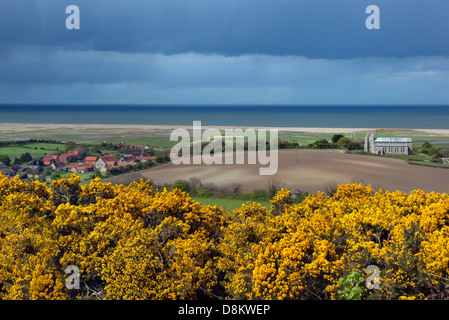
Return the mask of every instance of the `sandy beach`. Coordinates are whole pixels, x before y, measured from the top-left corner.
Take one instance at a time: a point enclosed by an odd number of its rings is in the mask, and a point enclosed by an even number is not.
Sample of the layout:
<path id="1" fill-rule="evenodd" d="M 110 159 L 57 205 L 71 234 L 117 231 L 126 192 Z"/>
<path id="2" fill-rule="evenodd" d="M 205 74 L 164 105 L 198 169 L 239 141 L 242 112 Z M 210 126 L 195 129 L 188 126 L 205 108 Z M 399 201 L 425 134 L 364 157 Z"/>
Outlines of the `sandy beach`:
<path id="1" fill-rule="evenodd" d="M 84 129 L 111 130 L 117 129 L 128 130 L 172 130 L 177 128 L 192 129 L 192 126 L 164 125 L 151 125 L 117 124 L 74 124 L 38 123 L 34 124 L 26 123 L 0 123 L 0 133 L 7 131 L 35 131 L 41 129 L 47 130 L 50 129 L 67 129 L 80 130 Z M 281 132 L 297 132 L 320 133 L 351 133 L 361 131 L 373 130 L 373 128 L 334 128 L 312 127 L 251 127 L 253 129 L 277 129 Z M 418 132 L 422 132 L 435 135 L 449 135 L 449 129 L 402 129 L 388 128 L 391 129 L 401 131 L 406 131 L 410 130 Z M 232 129 L 240 128 L 245 129 L 250 127 L 225 126 L 202 126 L 202 129 L 215 128 L 221 130 L 223 130 L 227 128 Z"/>

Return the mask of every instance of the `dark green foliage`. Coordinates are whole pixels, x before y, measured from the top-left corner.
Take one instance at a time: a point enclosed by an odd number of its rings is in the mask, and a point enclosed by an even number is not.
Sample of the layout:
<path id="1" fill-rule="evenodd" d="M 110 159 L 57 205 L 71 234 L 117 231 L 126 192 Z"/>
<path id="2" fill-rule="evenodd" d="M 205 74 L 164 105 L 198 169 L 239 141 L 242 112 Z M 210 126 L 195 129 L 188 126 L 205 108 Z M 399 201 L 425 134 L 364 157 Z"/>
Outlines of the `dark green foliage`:
<path id="1" fill-rule="evenodd" d="M 0 155 L 0 162 L 7 166 L 10 165 L 11 161 L 10 157 L 6 155 Z"/>
<path id="2" fill-rule="evenodd" d="M 422 146 L 423 149 L 428 149 L 433 147 L 431 143 L 427 142 L 425 142 Z"/>
<path id="3" fill-rule="evenodd" d="M 177 180 L 173 183 L 172 188 L 174 189 L 176 188 L 184 192 L 189 192 L 190 190 L 189 186 L 187 181 L 183 180 Z"/>
<path id="4" fill-rule="evenodd" d="M 344 136 L 340 134 L 337 134 L 333 136 L 331 140 L 333 144 L 336 144 L 340 139 L 344 137 Z"/>

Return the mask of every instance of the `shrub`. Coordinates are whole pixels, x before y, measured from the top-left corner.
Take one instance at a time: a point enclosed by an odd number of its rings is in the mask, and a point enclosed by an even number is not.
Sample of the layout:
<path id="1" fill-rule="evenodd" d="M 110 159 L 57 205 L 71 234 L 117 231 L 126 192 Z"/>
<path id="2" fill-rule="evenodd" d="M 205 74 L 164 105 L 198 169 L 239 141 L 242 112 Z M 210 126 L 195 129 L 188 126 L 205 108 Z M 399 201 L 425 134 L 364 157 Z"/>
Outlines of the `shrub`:
<path id="1" fill-rule="evenodd" d="M 178 189 L 184 192 L 189 192 L 190 190 L 190 188 L 188 182 L 184 180 L 177 180 L 172 184 L 172 188 L 175 189 L 177 188 Z"/>
<path id="2" fill-rule="evenodd" d="M 267 191 L 263 189 L 257 189 L 253 191 L 251 195 L 251 199 L 254 201 L 264 201 L 268 199 L 269 199 L 269 197 Z"/>
<path id="3" fill-rule="evenodd" d="M 226 212 L 220 207 L 203 206 L 178 188 L 155 190 L 150 182 L 141 180 L 127 185 L 112 185 L 97 178 L 83 186 L 78 176 L 53 181 L 50 187 L 38 181 L 25 182 L 15 178 L 11 180 L 0 174 L 0 299 L 305 299 L 448 299 L 447 282 L 449 275 L 449 198 L 448 194 L 426 193 L 418 189 L 410 193 L 383 191 L 359 184 L 339 185 L 336 191 L 327 196 L 321 192 L 308 195 L 301 203 L 293 204 L 290 191 L 283 187 L 271 200 L 271 210 L 255 202 L 245 204 L 232 212 Z M 65 270 L 68 265 L 76 265 L 80 272 L 80 290 L 68 290 L 65 285 Z M 362 283 L 370 277 L 365 271 L 369 264 L 379 268 L 379 289 L 368 288 Z M 268 196 L 265 189 L 253 192 L 254 197 Z"/>

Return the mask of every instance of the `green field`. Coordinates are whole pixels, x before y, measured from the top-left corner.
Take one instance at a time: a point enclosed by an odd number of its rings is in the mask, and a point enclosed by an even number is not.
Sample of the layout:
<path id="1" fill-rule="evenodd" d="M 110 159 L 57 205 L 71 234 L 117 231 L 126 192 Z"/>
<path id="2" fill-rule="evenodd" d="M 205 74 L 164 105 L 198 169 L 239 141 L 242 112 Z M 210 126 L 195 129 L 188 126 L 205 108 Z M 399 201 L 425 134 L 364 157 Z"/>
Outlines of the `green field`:
<path id="1" fill-rule="evenodd" d="M 76 174 L 80 177 L 82 184 L 89 184 L 92 179 L 91 177 L 92 173 L 78 173 Z M 60 173 L 60 178 L 69 179 L 73 173 L 69 172 L 63 172 L 65 173 Z"/>
<path id="2" fill-rule="evenodd" d="M 210 205 L 212 206 L 217 205 L 224 208 L 225 209 L 233 210 L 237 208 L 239 208 L 244 204 L 246 204 L 249 200 L 230 199 L 222 198 L 208 198 L 196 197 L 192 197 L 192 199 L 196 201 L 201 203 L 203 205 Z M 263 206 L 264 206 L 269 210 L 272 204 L 268 201 L 257 201 L 257 203 L 259 203 Z"/>
<path id="3" fill-rule="evenodd" d="M 375 132 L 375 137 L 392 137 L 390 138 L 399 137 L 408 137 L 412 139 L 413 143 L 413 147 L 416 148 L 420 147 L 424 142 L 429 142 L 435 147 L 440 147 L 445 148 L 449 147 L 449 137 L 440 135 L 432 135 L 428 133 L 420 131 L 402 130 L 393 130 L 390 132 Z M 365 132 L 364 131 L 360 132 L 356 132 L 353 136 L 362 142 L 365 137 Z"/>
<path id="4" fill-rule="evenodd" d="M 144 146 L 147 145 L 151 146 L 152 148 L 161 149 L 169 148 L 171 149 L 174 145 L 178 143 L 178 141 L 170 141 L 170 137 L 168 136 L 145 136 L 141 137 L 135 136 L 136 137 L 131 137 L 125 141 L 130 144 L 136 144 Z M 122 138 L 113 138 L 110 142 L 117 143 L 118 143 L 125 140 Z"/>
<path id="5" fill-rule="evenodd" d="M 0 147 L 0 154 L 8 155 L 11 159 L 20 157 L 23 153 L 29 152 L 33 158 L 42 157 L 48 154 L 54 154 L 58 152 L 58 150 L 63 150 L 65 146 L 61 144 L 49 143 L 31 143 L 26 145 L 16 146 Z"/>

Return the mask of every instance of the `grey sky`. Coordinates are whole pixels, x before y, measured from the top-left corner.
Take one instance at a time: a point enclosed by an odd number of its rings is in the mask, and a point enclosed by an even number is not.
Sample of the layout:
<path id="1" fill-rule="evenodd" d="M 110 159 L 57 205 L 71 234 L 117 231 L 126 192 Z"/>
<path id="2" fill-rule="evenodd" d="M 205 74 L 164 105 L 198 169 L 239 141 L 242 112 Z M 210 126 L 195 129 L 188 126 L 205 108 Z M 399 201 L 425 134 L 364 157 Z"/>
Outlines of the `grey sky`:
<path id="1" fill-rule="evenodd" d="M 410 0 L 371 1 L 359 0 L 303 0 L 197 0 L 103 1 L 6 0 L 0 3 L 0 103 L 84 103 L 248 103 L 321 104 L 342 103 L 449 104 L 449 36 L 446 17 L 449 11 L 449 2 L 445 0 L 424 1 Z M 378 4 L 381 14 L 381 30 L 367 30 L 365 26 L 365 8 L 370 4 Z M 65 7 L 70 4 L 78 4 L 81 14 L 81 30 L 65 29 Z"/>

